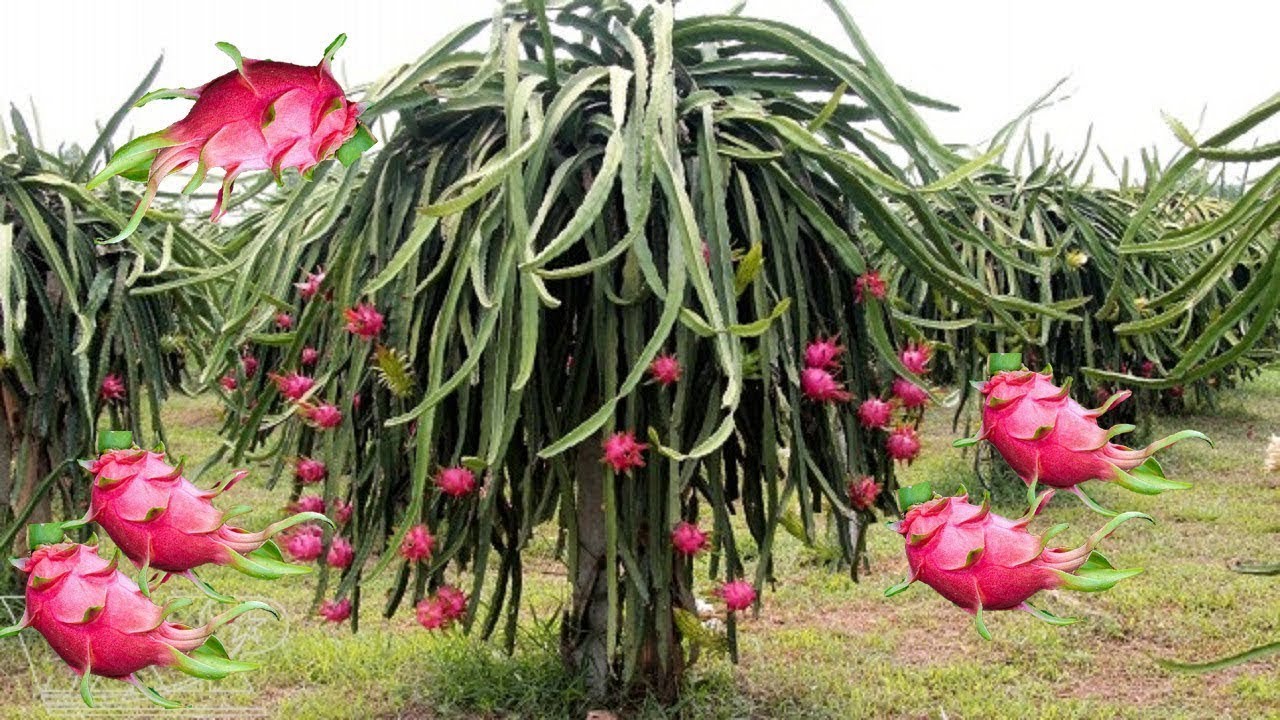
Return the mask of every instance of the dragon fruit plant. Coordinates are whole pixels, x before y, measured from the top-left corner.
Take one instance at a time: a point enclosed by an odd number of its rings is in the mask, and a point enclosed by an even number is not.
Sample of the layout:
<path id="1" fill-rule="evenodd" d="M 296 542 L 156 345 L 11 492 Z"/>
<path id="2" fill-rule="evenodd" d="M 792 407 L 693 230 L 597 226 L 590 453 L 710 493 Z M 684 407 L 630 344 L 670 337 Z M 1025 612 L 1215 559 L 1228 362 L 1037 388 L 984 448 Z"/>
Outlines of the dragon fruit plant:
<path id="1" fill-rule="evenodd" d="M 1136 517 L 1151 521 L 1149 516 L 1132 511 L 1115 516 L 1078 548 L 1050 548 L 1047 543 L 1067 525 L 1056 525 L 1039 536 L 1026 529 L 1055 492 L 1050 488 L 1039 495 L 1025 515 L 1015 521 L 992 512 L 988 502 L 976 506 L 966 496 L 933 498 L 928 482 L 898 491 L 907 514 L 891 527 L 907 539 L 905 549 L 910 571 L 906 580 L 884 591 L 887 597 L 901 592 L 917 581 L 924 582 L 948 600 L 973 615 L 978 632 L 983 638 L 992 639 L 984 620 L 984 611 L 1018 609 L 1056 625 L 1072 624 L 1077 620 L 1059 617 L 1032 606 L 1028 600 L 1040 591 L 1061 588 L 1092 592 L 1107 590 L 1123 579 L 1139 574 L 1141 569 L 1117 569 L 1093 548 L 1121 524 Z"/>
<path id="2" fill-rule="evenodd" d="M 118 556 L 109 561 L 101 557 L 96 546 L 63 542 L 63 523 L 33 525 L 29 530 L 32 555 L 12 563 L 28 577 L 25 590 L 26 610 L 17 625 L 0 630 L 0 639 L 29 627 L 40 633 L 80 679 L 80 693 L 87 706 L 94 706 L 89 684 L 92 675 L 124 681 L 138 688 L 151 701 L 169 709 L 183 706 L 165 698 L 141 682 L 136 673 L 148 667 L 173 667 L 196 678 L 221 679 L 231 674 L 257 669 L 253 664 L 232 660 L 212 633 L 240 615 L 251 610 L 275 611 L 263 602 L 253 601 L 239 603 L 196 629 L 165 619 L 175 610 L 190 604 L 190 600 L 176 600 L 163 607 L 155 604 L 141 587 L 117 568 Z"/>
<path id="3" fill-rule="evenodd" d="M 330 63 L 337 50 L 345 43 L 346 35 L 339 35 L 328 47 L 318 65 L 310 66 L 244 58 L 235 46 L 225 42 L 216 45 L 234 61 L 235 69 L 196 88 L 160 89 L 141 97 L 136 107 L 156 99 L 182 98 L 196 101 L 186 116 L 166 129 L 138 137 L 119 148 L 107 164 L 87 185 L 90 190 L 117 175 L 133 180 L 145 180 L 146 189 L 125 229 L 106 242 L 118 242 L 130 236 L 137 228 L 165 178 L 194 163 L 196 169 L 182 193 L 193 193 L 203 182 L 209 169 L 220 168 L 225 173 L 210 219 L 216 223 L 225 212 L 235 180 L 244 172 L 268 170 L 279 180 L 286 169 L 295 169 L 309 177 L 314 166 L 334 156 L 348 166 L 375 141 L 358 117 L 362 108 L 349 100 L 331 72 Z"/>
<path id="4" fill-rule="evenodd" d="M 1104 430 L 1097 419 L 1132 393 L 1127 390 L 1114 393 L 1097 409 L 1086 409 L 1070 397 L 1070 380 L 1061 387 L 1054 385 L 1050 371 L 1039 373 L 1020 368 L 1021 356 L 1016 353 L 992 355 L 992 377 L 979 385 L 982 402 L 982 427 L 977 436 L 954 442 L 957 447 L 970 446 L 981 440 L 989 441 L 1028 487 L 1028 497 L 1033 498 L 1038 484 L 1071 491 L 1092 508 L 1109 516 L 1116 513 L 1101 508 L 1080 486 L 1087 481 L 1095 480 L 1115 483 L 1135 492 L 1151 495 L 1168 490 L 1189 488 L 1189 484 L 1168 480 L 1153 453 L 1188 437 L 1211 441 L 1199 431 L 1184 430 L 1154 442 L 1139 451 L 1111 442 L 1112 438 L 1135 429 L 1131 424 L 1119 424 Z"/>
<path id="5" fill-rule="evenodd" d="M 76 525 L 95 521 L 138 568 L 144 584 L 151 569 L 163 572 L 162 583 L 171 575 L 183 575 L 208 595 L 226 603 L 232 599 L 216 592 L 195 574 L 195 569 L 205 564 L 226 565 L 255 578 L 272 579 L 309 572 L 309 568 L 287 564 L 270 537 L 301 523 L 320 522 L 332 524 L 325 515 L 315 512 L 299 512 L 254 533 L 227 524 L 230 519 L 251 509 L 243 505 L 225 513 L 214 506 L 212 501 L 247 475 L 243 470 L 210 491 L 200 490 L 183 476 L 182 464 L 170 465 L 162 453 L 136 448 L 128 432 L 103 432 L 100 442 L 102 452 L 98 458 L 83 465 L 93 475 L 90 510 Z"/>

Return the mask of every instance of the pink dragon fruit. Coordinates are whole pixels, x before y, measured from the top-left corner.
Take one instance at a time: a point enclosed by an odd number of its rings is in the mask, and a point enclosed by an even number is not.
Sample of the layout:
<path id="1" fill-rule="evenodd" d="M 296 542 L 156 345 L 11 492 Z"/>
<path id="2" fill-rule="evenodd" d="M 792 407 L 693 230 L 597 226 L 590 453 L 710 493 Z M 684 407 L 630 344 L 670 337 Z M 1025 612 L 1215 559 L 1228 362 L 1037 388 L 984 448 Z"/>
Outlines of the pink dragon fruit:
<path id="1" fill-rule="evenodd" d="M 294 372 L 284 375 L 271 373 L 267 376 L 275 383 L 282 396 L 290 401 L 298 401 L 315 386 L 314 378 Z"/>
<path id="2" fill-rule="evenodd" d="M 339 601 L 327 600 L 323 602 L 318 610 L 318 614 L 325 618 L 328 622 L 340 623 L 348 619 L 352 612 L 352 605 L 351 600 L 345 598 Z"/>
<path id="3" fill-rule="evenodd" d="M 347 322 L 346 328 L 348 332 L 368 340 L 372 340 L 380 334 L 385 324 L 384 317 L 372 304 L 361 303 L 344 311 Z"/>
<path id="4" fill-rule="evenodd" d="M 315 484 L 324 480 L 327 475 L 327 468 L 324 462 L 310 458 L 305 457 L 301 457 L 296 461 L 295 468 L 295 475 L 302 484 Z"/>
<path id="5" fill-rule="evenodd" d="M 886 440 L 886 450 L 891 458 L 910 464 L 919 454 L 921 449 L 921 443 L 914 428 L 907 426 L 900 426 L 891 431 Z"/>
<path id="6" fill-rule="evenodd" d="M 354 550 L 349 541 L 341 537 L 334 537 L 330 545 L 329 550 L 326 556 L 326 564 L 330 567 L 342 569 L 348 568 L 351 564 L 354 558 Z"/>
<path id="7" fill-rule="evenodd" d="M 859 510 L 868 510 L 874 506 L 879 495 L 881 487 L 872 476 L 863 476 L 859 478 L 850 480 L 848 490 L 851 506 Z"/>
<path id="8" fill-rule="evenodd" d="M 424 561 L 430 558 L 433 553 L 435 540 L 426 525 L 419 524 L 411 527 L 404 537 L 400 547 L 400 554 L 411 563 Z"/>
<path id="9" fill-rule="evenodd" d="M 899 358 L 903 365 L 912 373 L 918 375 L 925 375 L 928 371 L 927 365 L 932 358 L 932 349 L 928 344 L 920 345 L 911 343 L 899 353 Z"/>
<path id="10" fill-rule="evenodd" d="M 117 402 L 127 399 L 126 385 L 122 377 L 118 374 L 113 373 L 105 376 L 101 382 L 99 394 L 102 400 L 106 402 Z"/>
<path id="11" fill-rule="evenodd" d="M 222 376 L 219 381 L 222 388 L 227 392 L 234 392 L 238 386 L 238 381 L 234 374 L 228 373 Z"/>
<path id="12" fill-rule="evenodd" d="M 425 628 L 429 630 L 437 630 L 447 628 L 451 623 L 452 619 L 449 615 L 450 608 L 447 602 L 437 597 L 432 597 L 421 600 L 415 608 L 417 621 Z"/>
<path id="13" fill-rule="evenodd" d="M 887 427 L 892 420 L 892 408 L 891 404 L 880 399 L 873 397 L 861 402 L 857 412 L 860 424 L 864 427 L 870 429 Z"/>
<path id="14" fill-rule="evenodd" d="M 340 525 L 346 525 L 350 520 L 353 510 L 352 504 L 340 498 L 334 499 L 334 510 L 333 519 Z"/>
<path id="15" fill-rule="evenodd" d="M 244 602 L 216 617 L 203 627 L 195 628 L 166 621 L 169 612 L 191 601 L 176 601 L 163 608 L 153 603 L 134 581 L 117 569 L 117 561 L 100 558 L 95 546 L 65 543 L 39 545 L 28 558 L 13 562 L 27 576 L 25 612 L 17 625 L 0 630 L 0 639 L 30 627 L 42 634 L 56 652 L 80 678 L 80 694 L 87 705 L 94 706 L 88 680 L 93 675 L 121 680 L 137 687 L 150 701 L 167 708 L 183 707 L 180 703 L 167 700 L 142 683 L 135 673 L 151 666 L 173 667 L 192 676 L 208 679 L 221 679 L 233 673 L 256 669 L 255 665 L 229 659 L 212 633 L 246 611 L 261 609 L 276 614 L 268 605 L 260 602 Z M 63 528 L 53 524 L 59 537 Z"/>
<path id="16" fill-rule="evenodd" d="M 688 522 L 679 522 L 671 532 L 671 540 L 673 546 L 681 555 L 692 556 L 710 547 L 710 535 L 703 531 L 695 524 Z"/>
<path id="17" fill-rule="evenodd" d="M 822 368 L 808 367 L 801 372 L 801 388 L 807 399 L 820 403 L 833 403 L 846 402 L 852 399 L 852 395 L 844 387 L 830 372 Z"/>
<path id="18" fill-rule="evenodd" d="M 294 284 L 294 287 L 298 289 L 300 298 L 304 300 L 310 300 L 318 293 L 325 278 L 326 274 L 322 268 L 317 268 L 315 272 L 309 272 L 303 281 Z"/>
<path id="19" fill-rule="evenodd" d="M 308 572 L 284 562 L 270 537 L 297 524 L 313 520 L 329 522 L 322 514 L 303 512 L 278 522 L 259 532 L 247 532 L 227 524 L 231 516 L 215 508 L 211 500 L 235 485 L 248 474 L 241 470 L 221 486 L 203 492 L 183 477 L 181 463 L 176 467 L 169 465 L 160 453 L 127 447 L 108 450 L 85 466 L 93 475 L 90 508 L 84 520 L 98 522 L 123 553 L 145 572 L 149 568 L 184 576 L 215 598 L 224 599 L 195 576 L 194 569 L 205 564 L 228 565 L 250 576 L 269 579 Z M 130 444 L 127 432 L 113 439 L 124 445 Z"/>
<path id="20" fill-rule="evenodd" d="M 319 361 L 319 352 L 316 348 L 308 346 L 303 348 L 300 354 L 300 361 L 301 365 L 308 367 L 314 366 Z"/>
<path id="21" fill-rule="evenodd" d="M 461 497 L 470 493 L 475 489 L 476 483 L 475 477 L 471 470 L 464 467 L 451 467 L 440 469 L 435 478 L 435 483 L 442 493 L 454 497 Z"/>
<path id="22" fill-rule="evenodd" d="M 897 377 L 892 384 L 892 393 L 901 403 L 904 408 L 911 409 L 922 407 L 926 405 L 930 398 L 928 392 L 905 378 Z"/>
<path id="23" fill-rule="evenodd" d="M 630 431 L 621 431 L 610 436 L 603 442 L 603 462 L 609 465 L 618 473 L 628 472 L 630 469 L 645 466 L 642 452 L 648 448 L 647 444 L 637 442 L 634 433 Z"/>
<path id="24" fill-rule="evenodd" d="M 297 513 L 316 513 L 323 514 L 326 510 L 326 505 L 324 500 L 320 495 L 311 494 L 301 496 L 287 508 L 290 512 Z"/>
<path id="25" fill-rule="evenodd" d="M 1041 590 L 1060 588 L 1089 591 L 1107 590 L 1121 580 L 1139 573 L 1141 569 L 1117 570 L 1093 547 L 1123 522 L 1138 517 L 1150 520 L 1149 516 L 1132 512 L 1115 517 L 1078 549 L 1047 548 L 1048 540 L 1066 525 L 1052 528 L 1042 536 L 1030 533 L 1026 528 L 1053 494 L 1052 489 L 1041 494 L 1024 517 L 1014 521 L 991 512 L 987 502 L 979 506 L 967 502 L 967 496 L 936 498 L 910 507 L 904 518 L 892 527 L 907 539 L 906 553 L 910 570 L 907 580 L 885 591 L 888 597 L 904 590 L 913 582 L 919 579 L 956 605 L 975 615 L 978 631 L 984 638 L 991 639 L 983 620 L 983 610 L 1021 609 L 1053 624 L 1069 624 L 1075 620 L 1055 617 L 1030 605 L 1027 600 Z"/>
<path id="26" fill-rule="evenodd" d="M 243 372 L 246 378 L 250 378 L 255 376 L 260 364 L 257 358 L 250 354 L 246 354 L 241 356 L 241 361 Z"/>
<path id="27" fill-rule="evenodd" d="M 755 603 L 757 596 L 754 586 L 748 581 L 740 579 L 724 583 L 714 593 L 724 601 L 727 609 L 731 612 L 747 610 Z"/>
<path id="28" fill-rule="evenodd" d="M 314 524 L 307 524 L 298 527 L 283 540 L 284 552 L 294 560 L 300 562 L 312 562 L 318 559 L 323 552 L 323 544 L 322 529 Z"/>
<path id="29" fill-rule="evenodd" d="M 275 315 L 275 323 L 277 328 L 282 331 L 288 331 L 292 329 L 294 325 L 294 317 L 288 313 L 282 312 Z"/>
<path id="30" fill-rule="evenodd" d="M 1157 441 L 1138 451 L 1112 442 L 1111 438 L 1136 428 L 1122 424 L 1103 430 L 1096 419 L 1132 394 L 1128 390 L 1111 395 L 1098 409 L 1085 409 L 1069 396 L 1070 382 L 1061 387 L 1053 385 L 1050 375 L 1024 371 L 1000 371 L 981 385 L 983 404 L 982 429 L 976 437 L 955 442 L 956 446 L 967 446 L 984 439 L 990 442 L 1033 492 L 1037 484 L 1071 490 L 1093 509 L 1113 515 L 1093 502 L 1078 486 L 1090 480 L 1109 481 L 1141 494 L 1156 494 L 1168 490 L 1189 488 L 1188 484 L 1168 480 L 1152 453 L 1186 438 L 1210 439 L 1198 431 L 1184 430 Z"/>
<path id="31" fill-rule="evenodd" d="M 299 403 L 299 408 L 305 421 L 317 429 L 333 429 L 341 424 L 343 417 L 341 410 L 331 403 L 322 403 L 317 405 L 308 403 Z"/>
<path id="32" fill-rule="evenodd" d="M 194 175 L 182 192 L 191 193 L 202 184 L 209 168 L 222 168 L 225 176 L 210 218 L 215 223 L 225 213 L 234 182 L 241 173 L 268 169 L 279 179 L 284 170 L 294 168 L 308 177 L 315 165 L 335 155 L 346 166 L 374 143 L 372 135 L 357 119 L 361 108 L 350 102 L 330 71 L 330 60 L 346 38 L 342 34 L 328 48 L 317 67 L 243 58 L 235 47 L 225 42 L 216 46 L 231 57 L 237 68 L 196 89 L 156 90 L 143 97 L 137 105 L 161 98 L 183 98 L 196 100 L 186 117 L 164 130 L 139 137 L 122 146 L 99 174 L 88 183 L 89 190 L 118 174 L 130 179 L 146 178 L 146 190 L 126 228 L 109 242 L 120 242 L 134 232 L 165 178 L 195 162 Z"/>
<path id="33" fill-rule="evenodd" d="M 841 355 L 845 352 L 845 348 L 838 344 L 838 337 L 834 336 L 827 338 L 819 336 L 807 345 L 804 352 L 804 363 L 807 368 L 818 368 L 829 371 L 835 370 L 839 367 Z"/>
<path id="34" fill-rule="evenodd" d="M 450 619 L 457 619 L 465 615 L 467 607 L 467 597 L 465 593 L 455 586 L 445 584 L 438 588 L 436 592 L 436 597 L 443 605 L 446 616 Z"/>
<path id="35" fill-rule="evenodd" d="M 650 375 L 655 381 L 664 386 L 668 386 L 677 382 L 681 377 L 682 369 L 675 356 L 663 353 L 656 357 L 649 366 Z"/>
<path id="36" fill-rule="evenodd" d="M 887 293 L 887 287 L 877 270 L 871 270 L 861 275 L 855 280 L 854 293 L 856 303 L 863 303 L 867 294 L 879 300 L 883 300 Z"/>

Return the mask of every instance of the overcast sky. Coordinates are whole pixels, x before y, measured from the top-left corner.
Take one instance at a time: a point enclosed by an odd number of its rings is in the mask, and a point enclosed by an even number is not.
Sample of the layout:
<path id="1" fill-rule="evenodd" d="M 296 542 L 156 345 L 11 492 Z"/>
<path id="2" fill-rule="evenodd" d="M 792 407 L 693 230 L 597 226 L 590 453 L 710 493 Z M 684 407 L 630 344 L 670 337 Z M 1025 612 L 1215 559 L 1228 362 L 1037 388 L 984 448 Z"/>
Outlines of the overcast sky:
<path id="1" fill-rule="evenodd" d="M 1280 23 L 1280 4 L 1255 0 L 1128 0 L 1074 0 L 1070 2 L 1027 2 L 1023 0 L 845 0 L 848 7 L 892 75 L 903 84 L 962 107 L 958 113 L 929 113 L 926 117 L 943 141 L 979 143 L 1061 77 L 1071 98 L 1036 116 L 1035 131 L 1049 133 L 1058 147 L 1079 148 L 1092 122 L 1095 142 L 1115 158 L 1154 144 L 1168 153 L 1179 146 L 1160 119 L 1163 109 L 1194 128 L 1206 107 L 1204 131 L 1215 130 L 1280 89 L 1275 35 Z M 0 14 L 6 33 L 0 48 L 0 100 L 38 108 L 45 143 L 92 141 L 95 121 L 108 117 L 163 51 L 166 60 L 155 87 L 194 86 L 228 70 L 229 60 L 213 46 L 220 39 L 236 44 L 246 56 L 310 63 L 318 60 L 325 46 L 341 31 L 350 37 L 338 57 L 337 72 L 349 82 L 366 82 L 415 57 L 452 27 L 490 14 L 487 0 L 311 0 L 304 2 L 217 0 L 213 2 L 48 0 L 5 3 Z M 821 0 L 749 0 L 746 13 L 786 20 L 847 49 L 839 27 Z M 181 116 L 190 104 L 176 100 L 155 103 L 132 114 L 123 130 L 156 130 Z M 727 9 L 729 0 L 684 0 L 677 5 L 678 17 Z M 1274 140 L 1280 128 L 1261 135 Z"/>

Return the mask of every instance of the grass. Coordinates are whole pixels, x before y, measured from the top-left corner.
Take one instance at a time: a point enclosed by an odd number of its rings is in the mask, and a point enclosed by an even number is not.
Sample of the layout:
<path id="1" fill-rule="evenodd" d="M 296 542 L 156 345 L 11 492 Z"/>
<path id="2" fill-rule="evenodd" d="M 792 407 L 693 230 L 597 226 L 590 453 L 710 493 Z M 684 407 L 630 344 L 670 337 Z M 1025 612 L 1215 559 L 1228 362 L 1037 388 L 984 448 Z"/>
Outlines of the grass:
<path id="1" fill-rule="evenodd" d="M 650 704 L 626 709 L 624 716 L 711 718 L 1021 718 L 1280 718 L 1280 661 L 1273 659 L 1207 675 L 1183 675 L 1162 670 L 1155 659 L 1202 660 L 1228 654 L 1280 637 L 1280 595 L 1274 579 L 1236 574 L 1227 568 L 1230 560 L 1276 560 L 1280 545 L 1280 475 L 1262 475 L 1262 450 L 1269 435 L 1280 430 L 1280 369 L 1227 394 L 1215 413 L 1157 420 L 1152 437 L 1192 426 L 1215 438 L 1216 450 L 1187 442 L 1161 453 L 1169 477 L 1195 482 L 1195 489 L 1149 498 L 1104 485 L 1093 492 L 1105 506 L 1149 512 L 1159 524 L 1128 523 L 1102 547 L 1121 567 L 1141 566 L 1148 571 L 1102 595 L 1045 592 L 1038 602 L 1057 614 L 1081 617 L 1084 623 L 1055 629 L 1021 613 L 991 613 L 986 620 L 996 639 L 986 643 L 975 633 L 969 616 L 920 585 L 890 600 L 881 593 L 905 573 L 900 537 L 880 527 L 872 530 L 869 569 L 860 584 L 823 566 L 819 554 L 782 535 L 777 550 L 779 581 L 766 594 L 762 613 L 741 623 L 742 664 L 704 657 L 693 669 L 682 705 L 666 711 Z M 456 633 L 426 633 L 403 611 L 390 621 L 375 615 L 387 579 L 365 585 L 366 611 L 358 634 L 323 623 L 310 613 L 312 581 L 260 583 L 217 568 L 203 573 L 218 588 L 244 598 L 269 599 L 286 611 L 283 624 L 247 618 L 223 631 L 235 655 L 265 663 L 261 671 L 219 684 L 183 683 L 170 671 L 152 679 L 162 692 L 195 705 L 192 717 L 244 717 L 252 708 L 266 717 L 557 718 L 585 716 L 581 684 L 558 664 L 555 625 L 546 621 L 565 598 L 564 576 L 545 533 L 531 547 L 522 632 L 514 657 Z M 74 716 L 84 712 L 64 671 L 37 635 L 23 633 L 37 669 L 32 673 L 13 639 L 0 643 L 0 714 L 31 719 Z M 906 483 L 930 480 L 940 491 L 975 482 L 970 461 L 948 445 L 953 436 L 944 412 L 934 412 L 925 429 L 926 456 L 907 471 Z M 204 399 L 177 399 L 165 407 L 172 450 L 200 458 L 216 446 L 217 409 Z M 1064 542 L 1078 541 L 1103 522 L 1072 497 L 1061 497 L 1036 527 L 1070 521 Z M 260 475 L 237 487 L 234 502 L 258 506 L 248 525 L 264 524 L 277 514 L 287 490 L 266 491 Z M 150 708 L 119 684 L 97 679 L 94 688 L 107 704 L 150 717 Z M 171 597 L 191 592 L 181 583 L 171 583 L 161 594 Z M 996 505 L 1003 514 L 1019 514 L 1016 499 Z M 201 694 L 211 688 L 227 691 L 214 699 Z"/>

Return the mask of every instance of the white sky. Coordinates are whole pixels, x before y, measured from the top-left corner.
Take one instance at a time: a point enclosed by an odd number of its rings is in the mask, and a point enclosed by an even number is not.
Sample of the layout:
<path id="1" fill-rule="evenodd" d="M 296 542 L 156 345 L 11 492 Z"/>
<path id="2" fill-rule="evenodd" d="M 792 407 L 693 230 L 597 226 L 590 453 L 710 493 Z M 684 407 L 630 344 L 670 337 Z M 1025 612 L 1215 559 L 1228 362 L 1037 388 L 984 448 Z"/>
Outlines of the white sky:
<path id="1" fill-rule="evenodd" d="M 1036 134 L 1048 133 L 1060 149 L 1079 149 L 1091 122 L 1095 139 L 1114 159 L 1155 143 L 1165 154 L 1179 147 L 1159 116 L 1165 110 L 1195 129 L 1202 109 L 1207 107 L 1205 131 L 1216 130 L 1274 92 L 1280 60 L 1273 38 L 1280 23 L 1280 3 L 1257 0 L 1073 0 L 1069 2 L 1030 2 L 1023 0 L 844 0 L 875 50 L 898 82 L 962 107 L 959 113 L 928 113 L 927 119 L 944 142 L 980 142 L 1064 75 L 1071 98 L 1037 115 Z M 154 87 L 194 86 L 229 69 L 229 60 L 212 45 L 222 39 L 236 44 L 245 56 L 311 63 L 340 31 L 350 35 L 336 62 L 339 76 L 350 82 L 371 82 L 393 66 L 413 59 L 443 34 L 466 21 L 487 17 L 492 6 L 485 0 L 339 0 L 216 0 L 206 3 L 146 0 L 48 0 L 5 3 L 0 16 L 6 31 L 0 47 L 0 101 L 16 103 L 26 113 L 34 100 L 47 146 L 70 140 L 86 145 L 95 137 L 94 122 L 110 115 L 162 51 L 166 60 Z M 789 21 L 843 48 L 849 46 L 822 0 L 749 0 L 746 13 Z M 161 100 L 131 114 L 122 130 L 152 131 L 182 116 L 189 103 Z M 684 0 L 677 5 L 678 17 L 727 9 L 730 0 Z M 1261 136 L 1273 140 L 1280 132 L 1273 127 Z"/>

